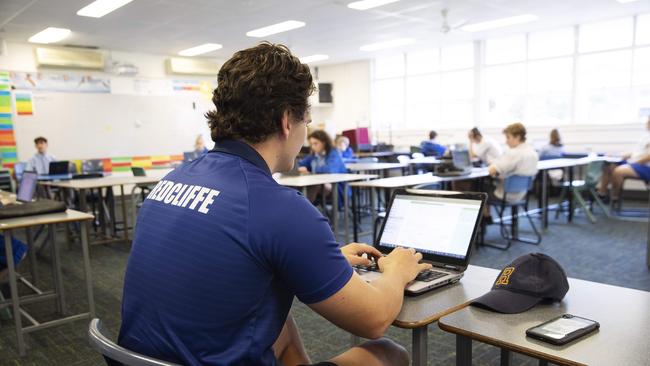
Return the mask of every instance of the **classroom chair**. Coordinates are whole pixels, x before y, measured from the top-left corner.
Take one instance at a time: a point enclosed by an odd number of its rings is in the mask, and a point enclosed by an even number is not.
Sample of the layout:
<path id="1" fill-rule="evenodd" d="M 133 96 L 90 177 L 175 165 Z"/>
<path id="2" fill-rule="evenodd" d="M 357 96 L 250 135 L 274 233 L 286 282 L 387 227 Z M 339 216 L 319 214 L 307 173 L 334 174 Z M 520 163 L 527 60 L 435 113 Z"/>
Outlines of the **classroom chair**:
<path id="1" fill-rule="evenodd" d="M 506 245 L 501 245 L 490 243 L 486 243 L 482 238 L 481 245 L 492 247 L 503 250 L 507 250 L 511 246 L 513 241 L 517 241 L 537 245 L 541 243 L 542 237 L 528 211 L 529 196 L 529 192 L 533 184 L 534 176 L 522 176 L 514 175 L 504 179 L 504 196 L 501 200 L 495 197 L 488 200 L 488 205 L 495 207 L 499 217 L 499 223 L 501 236 L 506 240 Z M 532 228 L 534 234 L 534 238 L 521 237 L 519 234 L 518 223 L 519 210 L 521 207 Z M 522 192 L 526 193 L 525 198 L 519 201 L 511 202 L 507 200 L 508 195 Z M 510 229 L 506 223 L 509 219 L 504 216 L 507 208 L 510 208 Z M 485 231 L 483 230 L 483 236 Z"/>
<path id="2" fill-rule="evenodd" d="M 0 169 L 0 189 L 7 192 L 15 192 L 15 185 L 13 180 L 11 176 L 11 171 L 8 169 Z"/>
<path id="3" fill-rule="evenodd" d="M 612 214 L 622 219 L 629 218 L 634 221 L 637 219 L 644 218 L 642 219 L 648 218 L 648 214 L 646 208 L 623 208 L 623 194 L 626 181 L 630 180 L 633 181 L 639 181 L 643 183 L 646 190 L 646 193 L 650 192 L 650 181 L 646 181 L 642 179 L 634 177 L 625 177 L 621 186 L 621 192 L 619 192 L 619 199 L 612 207 Z"/>
<path id="4" fill-rule="evenodd" d="M 609 210 L 599 197 L 596 190 L 598 184 L 602 176 L 603 172 L 604 161 L 594 161 L 587 164 L 585 180 L 575 180 L 571 182 L 564 182 L 563 189 L 560 198 L 560 205 L 556 213 L 556 220 L 563 209 L 563 203 L 570 189 L 571 190 L 573 199 L 577 202 L 578 207 L 584 212 L 588 219 L 592 224 L 596 223 L 596 219 L 592 213 L 594 201 L 606 215 L 609 215 Z M 590 201 L 589 207 L 583 196 L 586 192 Z"/>
<path id="5" fill-rule="evenodd" d="M 180 365 L 152 358 L 129 350 L 118 345 L 110 339 L 108 333 L 104 327 L 100 319 L 96 318 L 91 320 L 88 330 L 88 335 L 91 347 L 102 354 L 106 361 L 107 365 L 112 366 L 118 366 L 122 365 L 129 366 L 180 366 Z"/>

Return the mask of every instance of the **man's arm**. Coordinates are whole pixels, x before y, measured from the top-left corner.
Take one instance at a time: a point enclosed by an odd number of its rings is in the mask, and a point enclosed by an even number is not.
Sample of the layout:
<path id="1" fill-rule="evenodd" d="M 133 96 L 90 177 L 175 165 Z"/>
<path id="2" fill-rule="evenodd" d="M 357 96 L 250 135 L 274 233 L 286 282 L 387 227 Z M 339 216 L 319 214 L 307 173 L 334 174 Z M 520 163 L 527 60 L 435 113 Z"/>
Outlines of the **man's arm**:
<path id="1" fill-rule="evenodd" d="M 646 154 L 641 156 L 633 163 L 641 164 L 645 164 L 649 162 L 650 162 L 650 154 Z"/>
<path id="2" fill-rule="evenodd" d="M 400 312 L 406 285 L 415 278 L 420 271 L 431 267 L 430 264 L 418 263 L 422 258 L 421 254 L 411 249 L 397 248 L 387 256 L 380 259 L 378 264 L 384 275 L 371 283 L 366 283 L 358 274 L 354 273 L 346 285 L 333 295 L 322 301 L 308 305 L 315 311 L 339 327 L 356 335 L 372 339 L 381 337 Z"/>

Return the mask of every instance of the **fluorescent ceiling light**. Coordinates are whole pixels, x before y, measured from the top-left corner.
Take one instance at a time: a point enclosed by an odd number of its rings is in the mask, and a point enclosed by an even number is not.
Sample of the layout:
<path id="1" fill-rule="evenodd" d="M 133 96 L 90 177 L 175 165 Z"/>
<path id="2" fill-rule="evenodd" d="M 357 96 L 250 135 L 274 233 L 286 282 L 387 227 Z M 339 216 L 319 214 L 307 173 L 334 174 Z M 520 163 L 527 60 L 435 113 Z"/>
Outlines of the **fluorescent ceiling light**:
<path id="1" fill-rule="evenodd" d="M 207 43 L 201 45 L 183 50 L 177 53 L 180 55 L 183 56 L 194 56 L 214 51 L 222 48 L 223 46 L 221 44 Z"/>
<path id="2" fill-rule="evenodd" d="M 622 4 L 630 3 L 638 1 L 639 0 L 615 0 L 618 2 Z"/>
<path id="3" fill-rule="evenodd" d="M 359 1 L 356 1 L 348 4 L 347 6 L 350 8 L 358 10 L 365 10 L 381 6 L 399 1 L 400 0 L 363 0 Z"/>
<path id="4" fill-rule="evenodd" d="M 283 22 L 279 23 L 247 32 L 246 35 L 250 37 L 266 37 L 266 36 L 284 32 L 295 29 L 303 27 L 307 24 L 300 21 L 290 20 Z"/>
<path id="5" fill-rule="evenodd" d="M 313 55 L 300 58 L 301 63 L 309 63 L 321 61 L 329 59 L 329 56 L 327 55 L 320 54 L 317 54 Z"/>
<path id="6" fill-rule="evenodd" d="M 484 22 L 469 24 L 461 27 L 460 29 L 464 31 L 471 32 L 475 32 L 498 28 L 510 26 L 518 24 L 526 23 L 531 22 L 538 20 L 538 16 L 531 14 L 524 14 L 521 15 L 493 20 Z"/>
<path id="7" fill-rule="evenodd" d="M 69 36 L 72 30 L 61 28 L 49 27 L 31 37 L 27 40 L 32 43 L 40 43 L 45 44 L 54 43 L 62 40 Z"/>
<path id="8" fill-rule="evenodd" d="M 79 10 L 76 14 L 80 16 L 99 18 L 133 1 L 134 0 L 97 0 Z"/>
<path id="9" fill-rule="evenodd" d="M 417 41 L 412 38 L 399 38 L 401 39 L 396 39 L 389 41 L 382 42 L 365 45 L 360 47 L 360 51 L 373 51 L 402 46 L 414 43 Z"/>

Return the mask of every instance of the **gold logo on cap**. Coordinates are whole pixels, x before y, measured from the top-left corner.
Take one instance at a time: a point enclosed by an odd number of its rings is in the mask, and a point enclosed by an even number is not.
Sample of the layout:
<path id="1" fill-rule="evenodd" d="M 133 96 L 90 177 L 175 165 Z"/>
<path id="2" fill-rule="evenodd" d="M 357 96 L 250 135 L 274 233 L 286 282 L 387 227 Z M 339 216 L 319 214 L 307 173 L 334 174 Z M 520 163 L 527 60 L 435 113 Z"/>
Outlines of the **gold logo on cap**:
<path id="1" fill-rule="evenodd" d="M 495 286 L 498 285 L 505 285 L 509 284 L 510 275 L 511 276 L 515 269 L 514 267 L 505 267 L 495 284 Z"/>

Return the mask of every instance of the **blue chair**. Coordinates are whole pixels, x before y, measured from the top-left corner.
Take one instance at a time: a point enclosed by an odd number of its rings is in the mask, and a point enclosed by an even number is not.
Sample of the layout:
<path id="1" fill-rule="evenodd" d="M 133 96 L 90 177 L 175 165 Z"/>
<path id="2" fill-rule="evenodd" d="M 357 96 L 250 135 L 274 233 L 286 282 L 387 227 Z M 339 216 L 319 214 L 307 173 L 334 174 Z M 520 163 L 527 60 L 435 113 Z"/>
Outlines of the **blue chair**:
<path id="1" fill-rule="evenodd" d="M 90 321 L 88 332 L 89 341 L 92 347 L 103 355 L 108 366 L 113 366 L 181 366 L 180 365 L 156 359 L 136 353 L 118 345 L 110 339 L 100 319 L 95 318 Z"/>
<path id="2" fill-rule="evenodd" d="M 528 243 L 537 245 L 541 243 L 542 237 L 528 211 L 529 195 L 528 193 L 533 186 L 534 176 L 522 176 L 514 175 L 504 179 L 504 194 L 502 199 L 492 198 L 488 201 L 488 204 L 495 207 L 499 217 L 500 232 L 502 237 L 506 240 L 507 245 L 501 245 L 490 243 L 486 243 L 483 239 L 481 244 L 487 246 L 503 250 L 507 250 L 511 246 L 513 241 Z M 519 208 L 523 209 L 524 213 L 530 224 L 534 234 L 534 238 L 521 237 L 519 234 L 518 222 L 519 214 Z M 518 201 L 508 201 L 508 195 L 526 192 L 525 198 Z M 511 215 L 509 219 L 503 216 L 507 208 L 510 208 Z M 510 226 L 506 225 L 509 220 Z"/>

